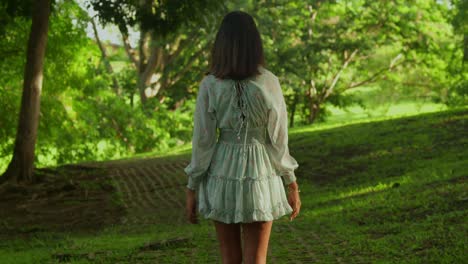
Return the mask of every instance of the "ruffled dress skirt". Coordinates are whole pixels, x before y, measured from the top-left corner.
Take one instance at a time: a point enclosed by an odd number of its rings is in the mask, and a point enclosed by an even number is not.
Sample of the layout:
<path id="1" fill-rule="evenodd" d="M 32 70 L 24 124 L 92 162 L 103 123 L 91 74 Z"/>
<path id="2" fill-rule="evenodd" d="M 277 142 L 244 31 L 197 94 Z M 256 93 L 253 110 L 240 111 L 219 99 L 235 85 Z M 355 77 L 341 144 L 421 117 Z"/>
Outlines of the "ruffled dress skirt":
<path id="1" fill-rule="evenodd" d="M 240 141 L 233 129 L 222 129 L 216 145 L 212 160 L 206 175 L 201 181 L 198 190 L 198 211 L 207 219 L 211 219 L 227 223 L 246 223 L 258 221 L 268 221 L 275 220 L 285 215 L 289 215 L 293 210 L 288 203 L 284 185 L 282 179 L 275 170 L 270 160 L 267 147 L 267 133 L 265 127 L 249 128 L 246 138 L 242 132 Z"/>

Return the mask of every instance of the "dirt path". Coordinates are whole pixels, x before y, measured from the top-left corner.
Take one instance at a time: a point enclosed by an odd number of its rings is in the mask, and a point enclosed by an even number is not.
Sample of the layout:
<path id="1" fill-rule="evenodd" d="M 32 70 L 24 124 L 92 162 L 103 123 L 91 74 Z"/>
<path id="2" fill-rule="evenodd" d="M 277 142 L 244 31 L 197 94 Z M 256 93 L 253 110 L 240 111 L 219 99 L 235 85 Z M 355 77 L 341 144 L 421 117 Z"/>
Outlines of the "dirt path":
<path id="1" fill-rule="evenodd" d="M 105 162 L 83 163 L 79 165 L 103 168 L 106 173 L 105 177 L 110 177 L 113 181 L 117 190 L 121 195 L 123 201 L 123 205 L 127 212 L 126 216 L 121 219 L 121 224 L 132 226 L 137 225 L 141 227 L 163 223 L 175 225 L 183 224 L 187 224 L 185 217 L 185 195 L 186 175 L 183 170 L 189 161 L 185 159 L 169 159 L 156 158 L 152 159 L 128 160 Z"/>

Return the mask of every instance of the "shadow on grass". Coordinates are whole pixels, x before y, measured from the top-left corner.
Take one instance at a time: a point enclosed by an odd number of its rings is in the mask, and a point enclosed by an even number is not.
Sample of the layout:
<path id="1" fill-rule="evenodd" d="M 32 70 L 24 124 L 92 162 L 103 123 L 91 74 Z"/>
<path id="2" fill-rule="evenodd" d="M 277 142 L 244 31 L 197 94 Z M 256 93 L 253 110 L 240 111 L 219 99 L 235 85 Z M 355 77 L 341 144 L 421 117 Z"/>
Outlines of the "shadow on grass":
<path id="1" fill-rule="evenodd" d="M 439 163 L 456 160 L 462 158 L 468 154 L 466 149 L 468 134 L 468 126 L 466 121 L 468 117 L 468 109 L 462 109 L 375 122 L 349 125 L 327 130 L 308 132 L 292 136 L 290 140 L 290 152 L 298 161 L 299 167 L 296 173 L 298 181 L 309 180 L 314 184 L 323 185 L 334 184 L 353 185 L 366 183 L 381 179 L 396 177 L 419 168 L 435 166 Z"/>

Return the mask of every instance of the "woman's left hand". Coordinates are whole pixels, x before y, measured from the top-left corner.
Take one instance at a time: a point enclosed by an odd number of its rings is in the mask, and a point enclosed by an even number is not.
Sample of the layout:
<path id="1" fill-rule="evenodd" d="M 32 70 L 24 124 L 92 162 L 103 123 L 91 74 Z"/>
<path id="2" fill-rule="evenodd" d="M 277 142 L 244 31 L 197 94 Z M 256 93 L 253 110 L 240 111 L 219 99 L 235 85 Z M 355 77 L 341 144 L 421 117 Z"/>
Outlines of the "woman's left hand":
<path id="1" fill-rule="evenodd" d="M 195 191 L 188 188 L 186 190 L 186 213 L 187 219 L 190 223 L 195 224 L 197 224 L 198 223 L 196 207 L 196 193 Z"/>

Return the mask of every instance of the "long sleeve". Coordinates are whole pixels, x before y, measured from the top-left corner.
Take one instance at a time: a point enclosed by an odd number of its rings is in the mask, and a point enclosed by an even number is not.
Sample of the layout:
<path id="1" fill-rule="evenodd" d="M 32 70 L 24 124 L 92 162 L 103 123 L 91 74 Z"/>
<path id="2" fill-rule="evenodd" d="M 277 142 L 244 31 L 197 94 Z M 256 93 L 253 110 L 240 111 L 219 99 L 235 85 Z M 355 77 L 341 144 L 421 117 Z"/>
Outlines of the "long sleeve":
<path id="1" fill-rule="evenodd" d="M 209 97 L 209 81 L 207 81 L 208 77 L 205 77 L 201 82 L 196 102 L 193 122 L 192 152 L 191 161 L 188 166 L 184 168 L 184 170 L 188 177 L 188 184 L 185 186 L 193 190 L 197 190 L 201 180 L 205 177 L 215 149 L 217 139 L 217 135 L 216 131 L 217 127 L 216 122 L 217 122 L 215 112 L 213 100 Z"/>
<path id="2" fill-rule="evenodd" d="M 276 76 L 272 75 L 267 83 L 267 87 L 271 98 L 269 106 L 270 110 L 268 120 L 268 133 L 270 137 L 271 144 L 266 145 L 269 151 L 272 162 L 277 171 L 282 178 L 285 185 L 289 184 L 296 181 L 296 177 L 294 172 L 299 166 L 295 158 L 292 157 L 289 152 L 288 141 L 288 118 L 286 105 L 282 90 L 278 79 Z"/>

